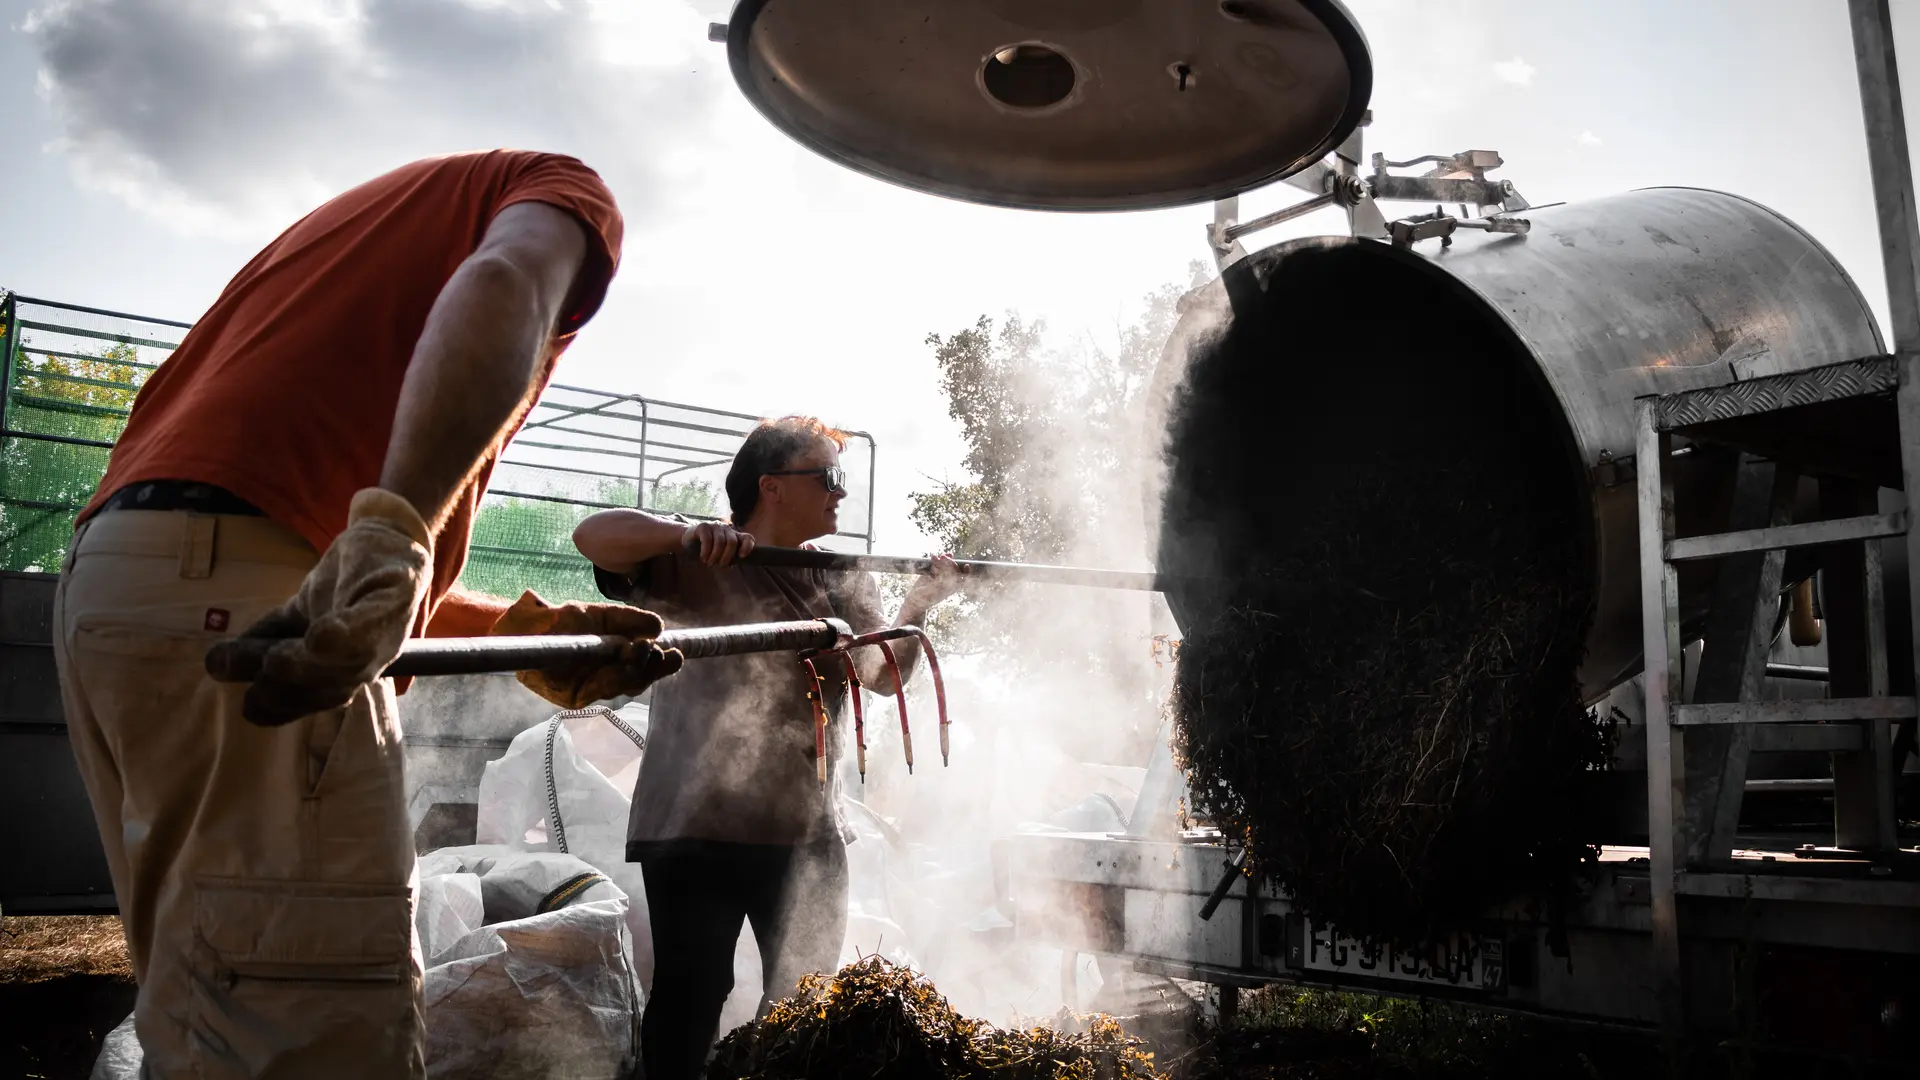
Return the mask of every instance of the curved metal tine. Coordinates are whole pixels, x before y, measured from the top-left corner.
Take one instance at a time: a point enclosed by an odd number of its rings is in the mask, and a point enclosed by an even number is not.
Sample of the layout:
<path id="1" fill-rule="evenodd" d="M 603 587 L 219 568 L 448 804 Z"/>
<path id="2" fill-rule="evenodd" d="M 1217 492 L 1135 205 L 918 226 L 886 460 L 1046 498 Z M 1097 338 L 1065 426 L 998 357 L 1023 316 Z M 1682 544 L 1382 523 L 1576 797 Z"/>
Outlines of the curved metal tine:
<path id="1" fill-rule="evenodd" d="M 921 627 L 911 627 L 913 634 L 919 641 L 933 681 L 937 705 L 939 742 L 943 767 L 950 765 L 950 722 L 944 688 L 944 682 L 937 656 L 928 634 Z"/>
<path id="2" fill-rule="evenodd" d="M 895 693 L 900 720 L 906 764 L 910 775 L 913 768 L 913 755 L 910 729 L 908 723 L 908 710 L 903 680 L 896 656 L 887 639 L 881 638 L 871 643 L 880 648 L 887 664 L 895 679 L 896 686 Z"/>
<path id="3" fill-rule="evenodd" d="M 863 689 L 857 670 L 857 666 L 849 653 L 839 653 L 846 665 L 856 740 L 856 753 L 859 775 L 863 785 L 866 773 L 866 755 L 867 751 L 864 728 Z"/>
<path id="4" fill-rule="evenodd" d="M 807 696 L 814 712 L 817 778 L 823 792 L 827 783 L 827 756 L 826 737 L 828 718 L 824 702 L 824 684 L 811 657 L 804 657 L 799 661 L 806 669 L 811 681 Z"/>

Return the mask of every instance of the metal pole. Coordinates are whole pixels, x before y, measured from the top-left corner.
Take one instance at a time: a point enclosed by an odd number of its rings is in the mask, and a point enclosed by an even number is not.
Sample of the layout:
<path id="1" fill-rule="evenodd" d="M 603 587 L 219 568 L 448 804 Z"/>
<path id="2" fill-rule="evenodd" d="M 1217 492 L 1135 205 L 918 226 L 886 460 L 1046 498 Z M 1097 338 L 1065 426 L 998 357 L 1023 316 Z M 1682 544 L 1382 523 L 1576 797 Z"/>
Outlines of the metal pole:
<path id="1" fill-rule="evenodd" d="M 484 637 L 412 639 L 405 643 L 398 658 L 382 673 L 386 677 L 418 677 L 508 672 L 549 667 L 570 662 L 617 659 L 635 642 L 624 635 L 505 635 Z M 679 649 L 687 660 L 754 653 L 833 648 L 852 638 L 848 625 L 836 618 L 667 630 L 655 640 L 662 649 Z M 278 640 L 263 638 L 237 638 L 216 644 L 207 654 L 206 669 L 217 682 L 246 682 L 258 678 L 268 651 Z"/>
<path id="2" fill-rule="evenodd" d="M 1214 255 L 1217 269 L 1223 270 L 1230 264 L 1244 258 L 1247 253 L 1239 241 L 1226 235 L 1227 230 L 1237 224 L 1239 209 L 1239 197 L 1235 195 L 1213 202 L 1213 220 L 1207 227 L 1207 242 Z"/>
<path id="3" fill-rule="evenodd" d="M 1677 575 L 1666 557 L 1666 546 L 1674 533 L 1672 485 L 1663 468 L 1669 440 L 1658 430 L 1655 398 L 1639 400 L 1636 460 L 1643 639 L 1651 916 L 1653 929 L 1653 971 L 1657 1010 L 1665 1034 L 1676 1039 L 1685 1029 L 1676 889 L 1675 776 L 1670 715 L 1682 692 L 1682 673 L 1675 661 L 1681 654 Z"/>
<path id="4" fill-rule="evenodd" d="M 1887 284 L 1894 350 L 1902 355 L 1899 400 L 1899 428 L 1909 505 L 1914 505 L 1915 439 L 1920 437 L 1914 399 L 1914 352 L 1920 350 L 1920 226 L 1888 0 L 1849 0 L 1849 12 Z M 1891 726 L 1883 721 L 1868 725 L 1875 771 L 1876 848 L 1890 844 L 1893 773 L 1901 764 L 1891 761 Z M 1879 590 L 1879 548 L 1871 541 L 1865 545 L 1869 614 L 1870 651 L 1878 651 L 1878 664 L 1871 674 L 1874 694 L 1885 693 L 1884 628 L 1871 625 L 1884 609 Z M 1920 620 L 1920 564 L 1912 561 L 1920 551 L 1914 528 L 1906 536 L 1909 558 L 1910 618 Z M 1920 670 L 1920 633 L 1916 633 L 1916 670 Z"/>
<path id="5" fill-rule="evenodd" d="M 15 373 L 15 357 L 18 339 L 17 318 L 17 294 L 9 294 L 0 306 L 0 320 L 5 322 L 5 334 L 0 339 L 0 375 L 5 376 L 0 381 L 0 432 L 10 431 L 10 405 Z"/>
<path id="6" fill-rule="evenodd" d="M 1180 580 L 1177 576 L 1076 567 L 1023 564 L 977 560 L 955 560 L 963 571 L 970 574 L 1038 583 L 1086 586 L 1141 591 L 1164 591 L 1166 586 Z M 852 554 L 792 548 L 756 547 L 742 562 L 751 565 L 845 571 L 863 571 L 905 574 L 925 574 L 933 567 L 932 559 Z"/>
<path id="7" fill-rule="evenodd" d="M 641 426 L 638 473 L 635 502 L 635 509 L 644 509 L 647 504 L 647 495 L 646 478 L 650 431 L 650 416 L 648 402 L 643 398 L 636 398 L 641 410 Z"/>
<path id="8" fill-rule="evenodd" d="M 1899 357 L 1899 382 L 1896 397 L 1898 416 L 1898 442 L 1900 446 L 1905 492 L 1920 493 L 1920 354 L 1906 353 Z M 1907 551 L 1909 615 L 1916 623 L 1912 646 L 1914 670 L 1920 674 L 1920 528 L 1914 528 L 1910 512 L 1908 532 L 1903 539 Z M 1892 762 L 1892 769 L 1896 771 L 1903 769 L 1903 754 Z M 1909 493 L 1909 508 L 1920 505 L 1920 499 Z M 1907 721 L 1909 732 L 1920 720 Z"/>
<path id="9" fill-rule="evenodd" d="M 1920 349 L 1920 260 L 1920 232 L 1888 0 L 1850 0 L 1849 9 L 1889 301 L 1894 349 L 1903 352 Z"/>
<path id="10" fill-rule="evenodd" d="M 869 434 L 869 485 L 867 503 L 866 549 L 868 554 L 872 553 L 875 540 L 875 505 L 877 498 L 877 443 Z"/>
<path id="11" fill-rule="evenodd" d="M 1198 917 L 1203 921 L 1210 921 L 1231 890 L 1232 886 L 1244 876 L 1244 870 L 1250 854 L 1248 849 L 1243 848 L 1234 855 L 1223 868 L 1223 874 L 1198 912 Z M 1247 901 L 1248 905 L 1253 905 L 1252 888 L 1250 884 Z"/>
<path id="12" fill-rule="evenodd" d="M 0 335 L 0 501 L 13 492 L 11 480 L 6 474 L 7 445 L 10 440 L 10 406 L 14 380 L 15 348 L 17 337 L 17 294 L 8 294 L 0 304 L 0 321 L 4 321 L 4 333 Z M 7 546 L 11 546 L 25 530 L 9 528 L 4 535 Z M 5 502 L 0 502 L 0 520 L 6 516 Z"/>
<path id="13" fill-rule="evenodd" d="M 1224 228 L 1221 233 L 1224 240 L 1231 242 L 1242 236 L 1280 224 L 1333 205 L 1337 201 L 1334 192 L 1326 192 L 1295 204 L 1278 210 L 1249 221 L 1230 225 Z"/>
<path id="14" fill-rule="evenodd" d="M 1868 743 L 1867 760 L 1872 771 L 1869 788 L 1873 810 L 1872 849 L 1877 859 L 1890 860 L 1898 849 L 1894 785 L 1897 767 L 1892 760 L 1893 723 L 1889 719 L 1868 720 L 1864 726 Z M 1881 543 L 1867 540 L 1863 545 L 1863 582 L 1869 683 L 1868 696 L 1885 697 L 1890 693 L 1885 627 L 1884 574 Z"/>

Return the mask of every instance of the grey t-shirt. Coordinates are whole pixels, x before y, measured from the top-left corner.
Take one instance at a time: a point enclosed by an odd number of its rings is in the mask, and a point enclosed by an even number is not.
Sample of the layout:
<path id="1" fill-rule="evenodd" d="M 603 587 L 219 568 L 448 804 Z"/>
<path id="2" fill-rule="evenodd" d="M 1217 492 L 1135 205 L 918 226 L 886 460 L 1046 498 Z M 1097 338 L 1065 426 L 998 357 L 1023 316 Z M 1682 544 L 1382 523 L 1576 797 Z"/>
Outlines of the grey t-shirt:
<path id="1" fill-rule="evenodd" d="M 845 664 L 834 659 L 819 663 L 831 716 L 827 791 L 818 782 L 813 711 L 806 696 L 808 679 L 794 652 L 692 660 L 680 672 L 653 687 L 648 744 L 638 776 L 629 820 L 628 860 L 701 841 L 793 845 L 850 837 L 843 818 L 835 764 L 846 703 Z M 654 558 L 627 575 L 596 571 L 603 593 L 658 612 L 671 628 L 836 617 L 861 633 L 886 626 L 878 589 L 870 574 L 743 566 L 714 570 L 680 554 Z"/>

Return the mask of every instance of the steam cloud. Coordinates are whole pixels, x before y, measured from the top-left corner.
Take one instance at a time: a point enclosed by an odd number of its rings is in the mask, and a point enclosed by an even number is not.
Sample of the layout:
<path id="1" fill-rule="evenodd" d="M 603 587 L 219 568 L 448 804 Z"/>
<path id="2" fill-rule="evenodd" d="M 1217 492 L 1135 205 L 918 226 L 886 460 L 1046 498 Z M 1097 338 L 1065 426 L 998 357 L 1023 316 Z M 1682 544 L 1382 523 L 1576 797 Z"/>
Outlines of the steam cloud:
<path id="1" fill-rule="evenodd" d="M 848 793 L 891 820 L 911 858 L 892 870 L 885 921 L 855 917 L 850 936 L 861 949 L 914 962 L 961 1012 L 999 1023 L 1094 1006 L 1093 992 L 1117 973 L 1111 966 L 1094 975 L 1090 956 L 1064 977 L 1060 951 L 1011 941 L 1012 927 L 994 920 L 993 841 L 1035 828 L 1107 831 L 1132 811 L 1174 670 L 1165 653 L 1156 667 L 1153 638 L 1176 630 L 1158 595 L 1051 586 L 1016 586 L 973 616 L 992 620 L 1012 649 L 1052 661 L 1022 664 L 1022 657 L 991 652 L 944 659 L 954 744 L 951 767 L 942 769 L 932 751 L 934 710 L 928 679 L 916 677 L 911 694 L 918 768 L 910 778 L 901 763 L 899 727 L 890 701 L 872 697 L 868 708 L 869 772 L 864 792 L 853 782 Z M 1047 478 L 1039 499 L 1073 526 L 1065 562 L 1122 569 L 1148 569 L 1151 549 L 1148 507 L 1160 470 L 1158 441 L 1151 436 L 1150 388 L 1136 393 L 1133 415 L 1110 426 L 1063 409 L 1021 456 L 1022 476 Z M 1034 401 L 1057 400 L 1083 358 L 1056 356 L 1039 377 L 1015 380 L 1007 391 Z M 1106 467 L 1087 477 L 1057 466 L 1070 447 L 1101 446 Z M 879 854 L 856 842 L 848 851 L 856 865 Z"/>

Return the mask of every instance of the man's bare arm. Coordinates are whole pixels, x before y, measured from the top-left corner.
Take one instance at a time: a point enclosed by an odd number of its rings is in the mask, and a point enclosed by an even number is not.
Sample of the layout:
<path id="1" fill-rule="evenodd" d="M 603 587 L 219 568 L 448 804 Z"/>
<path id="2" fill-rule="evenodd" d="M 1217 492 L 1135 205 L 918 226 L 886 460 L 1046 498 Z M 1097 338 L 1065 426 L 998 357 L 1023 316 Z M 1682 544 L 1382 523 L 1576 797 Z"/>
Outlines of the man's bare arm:
<path id="1" fill-rule="evenodd" d="M 617 573 L 625 573 L 655 557 L 680 552 L 689 544 L 697 544 L 700 560 L 710 566 L 725 566 L 754 549 L 754 537 L 736 530 L 724 523 L 712 522 L 692 525 L 637 510 L 612 509 L 598 512 L 582 520 L 572 535 L 576 547 L 592 564 Z"/>
<path id="2" fill-rule="evenodd" d="M 455 496 L 464 488 L 534 388 L 561 310 L 587 255 L 587 236 L 579 222 L 563 210 L 541 203 L 528 202 L 511 205 L 496 215 L 479 247 L 457 269 L 436 298 L 405 375 L 379 486 L 404 497 L 417 509 L 435 536 L 444 524 Z"/>

